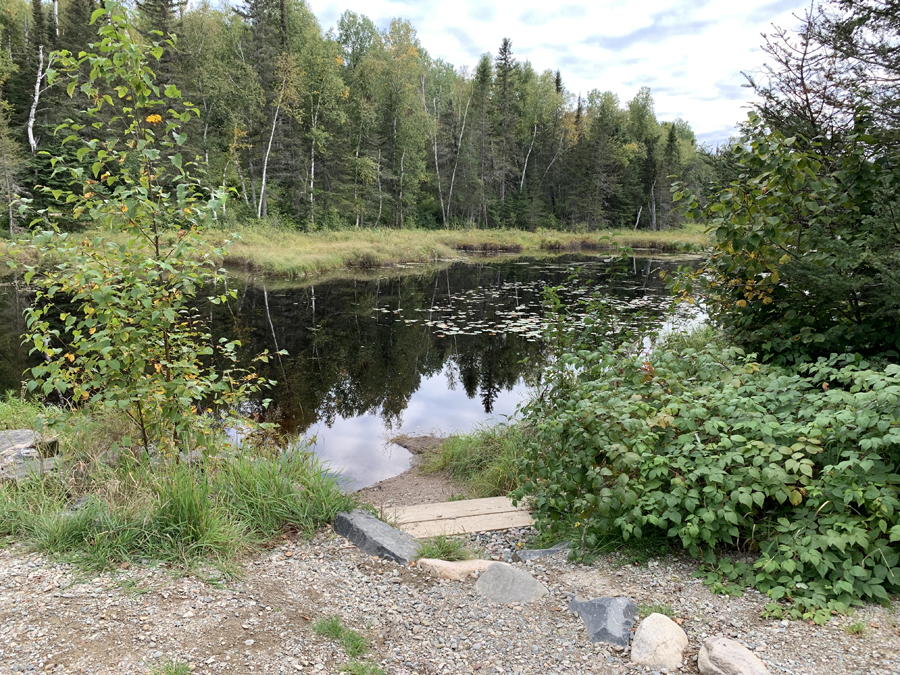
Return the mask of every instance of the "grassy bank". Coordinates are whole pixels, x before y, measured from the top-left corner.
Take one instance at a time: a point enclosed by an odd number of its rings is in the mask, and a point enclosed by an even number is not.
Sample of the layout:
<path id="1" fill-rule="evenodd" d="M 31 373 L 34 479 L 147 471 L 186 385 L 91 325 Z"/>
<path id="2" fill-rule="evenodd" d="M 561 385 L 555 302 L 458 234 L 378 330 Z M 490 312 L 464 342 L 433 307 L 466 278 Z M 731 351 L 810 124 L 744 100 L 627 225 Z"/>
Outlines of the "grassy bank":
<path id="1" fill-rule="evenodd" d="M 58 437 L 62 461 L 57 471 L 17 483 L 9 481 L 0 483 L 0 541 L 16 541 L 42 552 L 70 560 L 92 572 L 147 560 L 189 569 L 199 564 L 212 564 L 226 571 L 241 554 L 264 546 L 286 530 L 308 535 L 331 520 L 338 511 L 353 507 L 354 502 L 308 453 L 276 454 L 243 448 L 239 457 L 225 452 L 192 464 L 156 458 L 140 462 L 110 453 L 111 442 L 127 430 L 121 419 L 100 416 L 80 431 L 67 431 Z M 0 428 L 36 428 L 42 408 L 11 397 L 0 403 Z"/>
<path id="2" fill-rule="evenodd" d="M 534 233 L 515 230 L 403 230 L 371 229 L 316 233 L 300 233 L 265 225 L 253 225 L 238 230 L 241 238 L 231 249 L 227 261 L 231 264 L 270 274 L 295 277 L 347 268 L 371 268 L 408 263 L 427 263 L 456 258 L 465 253 L 490 252 L 523 253 L 541 251 L 591 251 L 619 245 L 673 252 L 705 244 L 706 236 L 700 227 L 658 232 L 613 231 L 584 234 L 543 231 Z"/>
<path id="3" fill-rule="evenodd" d="M 346 269 L 368 269 L 410 263 L 433 263 L 460 258 L 466 254 L 487 253 L 519 253 L 592 251 L 621 246 L 665 252 L 678 252 L 705 245 L 707 238 L 701 226 L 694 225 L 683 229 L 654 232 L 629 230 L 582 233 L 539 231 L 461 229 L 457 230 L 415 230 L 369 229 L 311 233 L 302 233 L 265 222 L 236 227 L 240 239 L 231 247 L 226 262 L 233 267 L 271 275 L 294 278 Z M 208 240 L 219 246 L 233 234 L 232 230 L 208 231 Z M 7 256 L 8 241 L 0 239 L 0 261 Z M 26 251 L 19 254 L 22 261 L 33 265 L 38 262 Z M 10 273 L 4 264 L 0 269 L 0 275 Z"/>
<path id="4" fill-rule="evenodd" d="M 426 473 L 444 472 L 465 486 L 467 498 L 479 498 L 505 495 L 519 486 L 517 464 L 525 448 L 527 432 L 521 425 L 513 424 L 509 425 L 501 424 L 493 427 L 483 427 L 466 434 L 452 436 L 446 440 L 438 451 L 426 457 L 421 469 Z"/>

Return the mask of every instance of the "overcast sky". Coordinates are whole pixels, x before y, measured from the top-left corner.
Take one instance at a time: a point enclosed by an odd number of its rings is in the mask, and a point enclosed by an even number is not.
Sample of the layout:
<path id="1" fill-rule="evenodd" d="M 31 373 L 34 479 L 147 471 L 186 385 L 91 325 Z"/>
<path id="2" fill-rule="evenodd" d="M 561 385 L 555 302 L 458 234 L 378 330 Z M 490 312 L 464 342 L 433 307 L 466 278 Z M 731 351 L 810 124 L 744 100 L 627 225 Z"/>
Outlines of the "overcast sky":
<path id="1" fill-rule="evenodd" d="M 561 69 L 566 88 L 577 94 L 596 89 L 613 91 L 625 103 L 644 85 L 652 88 L 658 118 L 663 121 L 681 117 L 690 123 L 701 141 L 714 144 L 728 139 L 736 122 L 747 116 L 745 107 L 750 95 L 740 71 L 752 71 L 762 65 L 761 32 L 771 31 L 772 24 L 794 28 L 799 22 L 793 17 L 809 6 L 808 0 L 601 0 L 592 2 L 533 0 L 486 2 L 482 0 L 307 0 L 326 31 L 332 27 L 346 8 L 368 16 L 382 29 L 395 17 L 410 19 L 430 56 L 473 69 L 482 52 L 496 53 L 503 37 L 511 38 L 516 59 L 530 61 L 536 70 Z"/>

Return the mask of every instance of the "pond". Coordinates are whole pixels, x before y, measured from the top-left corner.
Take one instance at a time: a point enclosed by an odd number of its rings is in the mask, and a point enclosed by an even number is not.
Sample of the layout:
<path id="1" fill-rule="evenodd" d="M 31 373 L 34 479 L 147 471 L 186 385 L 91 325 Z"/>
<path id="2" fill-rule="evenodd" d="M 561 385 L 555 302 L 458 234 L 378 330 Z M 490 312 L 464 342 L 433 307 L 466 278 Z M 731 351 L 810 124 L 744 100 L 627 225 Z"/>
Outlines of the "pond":
<path id="1" fill-rule="evenodd" d="M 316 453 L 344 476 L 352 490 L 403 472 L 410 464 L 410 453 L 389 441 L 398 434 L 450 433 L 509 418 L 537 382 L 548 351 L 544 341 L 542 295 L 546 286 L 559 285 L 566 303 L 598 287 L 609 293 L 618 307 L 614 331 L 634 327 L 644 331 L 665 318 L 670 302 L 658 273 L 692 262 L 684 257 L 638 257 L 630 260 L 624 274 L 609 277 L 610 262 L 604 257 L 568 256 L 538 259 L 486 259 L 437 268 L 424 266 L 294 284 L 272 279 L 232 276 L 228 283 L 238 296 L 224 305 L 207 307 L 214 335 L 240 339 L 248 357 L 266 349 L 288 352 L 265 365 L 264 375 L 279 382 L 261 396 L 273 399 L 268 414 L 289 433 L 314 441 Z M 27 365 L 27 348 L 20 345 L 21 313 L 29 298 L 13 284 L 0 288 L 0 391 L 18 389 L 21 373 Z"/>

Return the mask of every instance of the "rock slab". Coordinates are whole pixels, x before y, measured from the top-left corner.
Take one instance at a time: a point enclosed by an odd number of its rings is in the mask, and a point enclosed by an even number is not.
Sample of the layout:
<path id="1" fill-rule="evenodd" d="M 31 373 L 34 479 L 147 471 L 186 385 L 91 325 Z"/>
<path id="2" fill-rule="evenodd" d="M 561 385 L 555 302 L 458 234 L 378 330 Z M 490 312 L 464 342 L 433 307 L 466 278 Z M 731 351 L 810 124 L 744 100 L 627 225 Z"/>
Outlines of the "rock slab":
<path id="1" fill-rule="evenodd" d="M 570 549 L 570 542 L 562 542 L 550 548 L 514 551 L 511 559 L 515 562 L 525 562 L 539 559 L 551 556 L 566 551 Z"/>
<path id="2" fill-rule="evenodd" d="M 333 521 L 333 528 L 336 533 L 348 539 L 366 554 L 385 558 L 404 565 L 417 558 L 419 546 L 418 541 L 409 535 L 394 528 L 362 510 L 357 509 L 350 512 L 339 512 Z"/>
<path id="3" fill-rule="evenodd" d="M 481 595 L 500 604 L 523 603 L 531 603 L 548 594 L 546 587 L 526 572 L 502 563 L 494 563 L 489 566 L 485 572 L 481 574 L 474 586 L 475 591 Z"/>
<path id="4" fill-rule="evenodd" d="M 416 565 L 420 568 L 439 578 L 451 580 L 463 580 L 474 574 L 485 571 L 489 567 L 496 561 L 480 559 L 457 561 L 448 561 L 436 559 L 421 558 L 416 561 Z"/>
<path id="5" fill-rule="evenodd" d="M 704 641 L 698 656 L 698 667 L 702 675 L 770 675 L 769 671 L 761 660 L 748 649 L 739 643 L 723 636 L 714 636 Z"/>
<path id="6" fill-rule="evenodd" d="M 568 608 L 579 616 L 587 628 L 589 640 L 593 642 L 601 642 L 624 648 L 628 646 L 631 636 L 630 631 L 638 617 L 638 608 L 628 597 L 603 597 L 584 601 L 572 600 Z"/>
<path id="7" fill-rule="evenodd" d="M 37 432 L 25 429 L 18 430 L 0 430 L 0 478 L 11 478 L 19 481 L 34 475 L 39 475 L 53 469 L 55 465 L 55 458 L 50 457 L 58 451 L 55 439 L 47 439 Z"/>
<path id="8" fill-rule="evenodd" d="M 684 649 L 688 647 L 688 639 L 684 631 L 679 625 L 663 614 L 653 613 L 641 622 L 635 634 L 631 649 L 631 661 L 636 664 L 648 666 L 655 668 L 666 668 L 671 671 L 677 669 L 682 663 Z"/>

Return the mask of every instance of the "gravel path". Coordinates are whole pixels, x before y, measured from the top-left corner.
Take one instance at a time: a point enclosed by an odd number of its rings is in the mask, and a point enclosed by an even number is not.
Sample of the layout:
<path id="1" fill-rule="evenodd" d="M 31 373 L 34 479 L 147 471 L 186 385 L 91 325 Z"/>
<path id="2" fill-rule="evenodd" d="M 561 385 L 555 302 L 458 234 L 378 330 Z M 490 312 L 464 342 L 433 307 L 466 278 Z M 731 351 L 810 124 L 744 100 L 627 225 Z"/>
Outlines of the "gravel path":
<path id="1" fill-rule="evenodd" d="M 614 559 L 601 559 L 590 567 L 566 563 L 564 555 L 521 565 L 550 588 L 550 594 L 533 606 L 498 606 L 474 594 L 471 582 L 436 581 L 417 570 L 367 557 L 344 540 L 324 531 L 311 541 L 285 540 L 279 547 L 245 561 L 242 579 L 216 584 L 190 577 L 177 578 L 163 568 L 132 568 L 83 580 L 72 567 L 14 548 L 0 551 L 0 672 L 145 674 L 169 660 L 187 662 L 194 673 L 337 673 L 349 660 L 336 642 L 315 635 L 309 627 L 316 619 L 335 614 L 370 638 L 373 650 L 364 658 L 394 675 L 445 673 L 568 674 L 650 672 L 630 665 L 626 652 L 588 643 L 583 625 L 565 606 L 572 593 L 586 597 L 626 594 L 640 604 L 669 604 L 691 640 L 683 672 L 696 673 L 696 654 L 704 637 L 720 633 L 740 640 L 767 662 L 773 675 L 900 674 L 900 601 L 891 608 L 867 607 L 820 628 L 806 623 L 760 619 L 764 598 L 752 592 L 739 599 L 714 595 L 690 576 L 694 568 L 690 560 L 668 559 L 640 567 L 616 567 Z M 503 558 L 530 533 L 521 529 L 470 538 L 486 555 Z M 867 627 L 863 636 L 850 635 L 843 628 L 860 620 Z"/>

